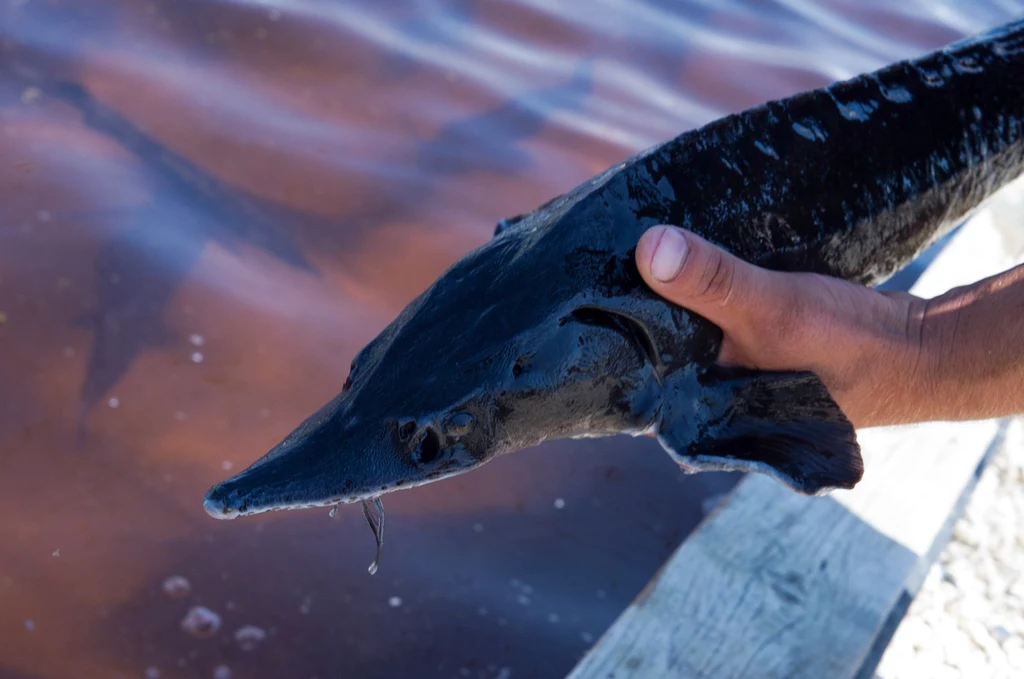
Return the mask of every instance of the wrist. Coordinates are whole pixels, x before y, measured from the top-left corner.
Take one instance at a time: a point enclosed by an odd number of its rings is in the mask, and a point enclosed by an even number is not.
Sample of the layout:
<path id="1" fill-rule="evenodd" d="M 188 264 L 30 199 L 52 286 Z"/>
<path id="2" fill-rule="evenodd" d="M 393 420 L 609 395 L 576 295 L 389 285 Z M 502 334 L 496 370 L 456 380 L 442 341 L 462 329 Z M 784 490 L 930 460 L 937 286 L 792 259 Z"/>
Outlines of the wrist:
<path id="1" fill-rule="evenodd" d="M 846 377 L 840 403 L 856 427 L 865 427 L 895 425 L 920 421 L 920 395 L 935 378 L 924 341 L 927 301 L 905 293 L 888 293 L 875 299 L 878 303 L 853 335 L 852 347 L 857 349 L 844 357 Z"/>

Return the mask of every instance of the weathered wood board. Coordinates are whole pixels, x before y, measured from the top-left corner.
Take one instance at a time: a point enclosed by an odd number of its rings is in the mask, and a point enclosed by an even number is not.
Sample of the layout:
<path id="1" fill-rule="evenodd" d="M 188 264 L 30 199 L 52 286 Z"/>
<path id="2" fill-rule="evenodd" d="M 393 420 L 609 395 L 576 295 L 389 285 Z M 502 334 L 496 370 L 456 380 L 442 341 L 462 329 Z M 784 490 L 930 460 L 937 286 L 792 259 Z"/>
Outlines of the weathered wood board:
<path id="1" fill-rule="evenodd" d="M 871 429 L 859 432 L 866 463 L 865 477 L 856 489 L 818 498 L 799 496 L 760 474 L 745 477 L 727 500 L 690 535 L 643 591 L 571 673 L 570 679 L 645 678 L 706 679 L 775 678 L 839 679 L 869 676 L 895 627 L 948 536 L 988 454 L 1000 443 L 1005 422 L 991 420 L 965 423 L 940 422 L 904 427 Z M 912 289 L 927 298 L 1019 264 L 1024 246 L 1024 182 L 1019 181 L 999 193 L 963 227 Z"/>

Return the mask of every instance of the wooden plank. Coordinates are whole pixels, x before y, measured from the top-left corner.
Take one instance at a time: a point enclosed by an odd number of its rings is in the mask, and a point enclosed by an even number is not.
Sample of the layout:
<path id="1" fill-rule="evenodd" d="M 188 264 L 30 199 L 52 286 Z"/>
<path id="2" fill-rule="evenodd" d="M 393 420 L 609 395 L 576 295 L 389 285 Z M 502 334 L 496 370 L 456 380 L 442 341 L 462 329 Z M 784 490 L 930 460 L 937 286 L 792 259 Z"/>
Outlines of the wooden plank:
<path id="1" fill-rule="evenodd" d="M 570 675 L 570 679 L 805 677 L 809 679 L 855 677 L 885 643 L 945 541 L 987 455 L 999 441 L 1003 423 L 993 420 L 967 423 L 931 423 L 907 427 L 870 429 L 859 432 L 866 463 L 865 477 L 856 489 L 818 498 L 800 497 L 760 474 L 745 477 L 728 499 L 689 537 Z M 912 289 L 926 298 L 995 273 L 1022 261 L 1024 230 L 1017 226 L 1024 212 L 1024 183 L 1018 182 L 1002 191 L 961 230 Z"/>

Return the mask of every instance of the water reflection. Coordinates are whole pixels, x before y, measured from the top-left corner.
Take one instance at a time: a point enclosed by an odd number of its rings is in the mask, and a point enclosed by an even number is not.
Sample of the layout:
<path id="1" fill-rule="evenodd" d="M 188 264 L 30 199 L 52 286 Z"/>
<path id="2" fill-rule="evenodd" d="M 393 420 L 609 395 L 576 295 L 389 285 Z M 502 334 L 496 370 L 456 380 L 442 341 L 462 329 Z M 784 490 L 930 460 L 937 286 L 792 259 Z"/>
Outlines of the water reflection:
<path id="1" fill-rule="evenodd" d="M 866 70 L 1009 19 L 1024 6 L 1007 0 L 919 2 L 766 0 L 440 2 L 0 0 L 0 385 L 0 676 L 7 677 L 504 677 L 560 677 L 615 617 L 702 515 L 701 503 L 732 486 L 731 475 L 681 476 L 654 442 L 621 438 L 545 445 L 495 462 L 471 474 L 388 498 L 388 552 L 376 577 L 365 575 L 374 545 L 358 509 L 293 513 L 225 523 L 210 521 L 200 507 L 205 488 L 255 458 L 340 388 L 353 355 L 452 261 L 489 237 L 496 221 L 531 209 L 640 148 L 734 110 Z"/>

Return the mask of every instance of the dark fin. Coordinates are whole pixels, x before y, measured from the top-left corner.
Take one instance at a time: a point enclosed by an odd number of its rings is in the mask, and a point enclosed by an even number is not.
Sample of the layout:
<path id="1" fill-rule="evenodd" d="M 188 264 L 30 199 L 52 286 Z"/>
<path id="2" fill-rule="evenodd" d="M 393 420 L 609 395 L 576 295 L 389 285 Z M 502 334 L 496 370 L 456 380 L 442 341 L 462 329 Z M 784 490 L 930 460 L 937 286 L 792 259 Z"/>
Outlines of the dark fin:
<path id="1" fill-rule="evenodd" d="M 752 471 L 769 474 L 797 492 L 814 495 L 838 488 L 853 488 L 863 475 L 863 463 L 853 427 L 817 376 L 809 372 L 762 372 L 740 369 L 714 367 L 700 380 L 701 386 L 694 400 L 698 405 L 698 412 L 682 413 L 682 418 L 663 417 L 659 439 L 683 467 L 693 471 L 724 470 Z"/>
<path id="2" fill-rule="evenodd" d="M 493 235 L 497 236 L 524 219 L 528 215 L 524 214 L 509 218 L 502 219 L 496 224 Z"/>
<path id="3" fill-rule="evenodd" d="M 567 197 L 567 194 L 558 194 L 530 212 L 524 213 L 511 217 L 499 220 L 496 226 L 493 234 L 495 237 L 509 229 L 519 224 L 532 215 L 540 213 L 552 207 L 558 201 Z"/>

